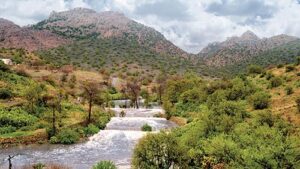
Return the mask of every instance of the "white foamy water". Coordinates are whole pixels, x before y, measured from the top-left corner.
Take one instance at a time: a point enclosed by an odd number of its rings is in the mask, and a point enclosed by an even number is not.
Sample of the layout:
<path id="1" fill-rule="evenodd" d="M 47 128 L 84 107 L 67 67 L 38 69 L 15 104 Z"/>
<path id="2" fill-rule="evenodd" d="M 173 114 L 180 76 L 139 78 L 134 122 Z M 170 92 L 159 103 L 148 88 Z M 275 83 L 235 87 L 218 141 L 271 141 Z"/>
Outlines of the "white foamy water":
<path id="1" fill-rule="evenodd" d="M 126 112 L 126 117 L 113 117 L 107 125 L 106 129 L 101 131 L 93 136 L 89 138 L 89 140 L 83 143 L 71 145 L 34 145 L 5 149 L 0 151 L 0 168 L 9 168 L 7 163 L 1 163 L 1 160 L 8 157 L 8 155 L 13 155 L 20 154 L 13 159 L 13 167 L 18 168 L 26 164 L 32 164 L 40 162 L 43 163 L 58 163 L 65 164 L 75 169 L 88 169 L 98 162 L 104 160 L 109 160 L 114 161 L 118 168 L 123 169 L 129 169 L 133 149 L 138 140 L 148 133 L 140 131 L 140 128 L 145 124 L 149 125 L 157 132 L 162 129 L 168 129 L 176 126 L 175 124 L 163 118 L 156 118 L 152 116 L 158 113 L 163 113 L 162 109 L 112 109 L 117 112 L 117 114 L 123 110 Z"/>

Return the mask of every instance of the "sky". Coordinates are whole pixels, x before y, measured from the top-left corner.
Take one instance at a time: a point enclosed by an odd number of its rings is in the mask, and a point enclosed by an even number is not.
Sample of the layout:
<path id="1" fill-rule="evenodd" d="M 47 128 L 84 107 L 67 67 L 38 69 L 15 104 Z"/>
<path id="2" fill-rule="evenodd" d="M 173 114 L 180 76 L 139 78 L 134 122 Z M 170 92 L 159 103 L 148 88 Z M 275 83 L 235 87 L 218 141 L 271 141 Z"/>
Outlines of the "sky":
<path id="1" fill-rule="evenodd" d="M 226 40 L 227 37 L 238 36 L 247 30 L 251 30 L 260 37 L 268 37 L 281 34 L 286 34 L 300 37 L 300 0 L 0 0 L 0 17 L 11 20 L 17 24 L 23 26 L 36 23 L 47 18 L 52 11 L 63 11 L 79 7 L 91 8 L 97 11 L 116 11 L 124 13 L 126 16 L 143 24 L 154 28 L 163 34 L 169 40 L 184 50 L 193 53 L 197 53 L 208 44 L 213 42 Z"/>

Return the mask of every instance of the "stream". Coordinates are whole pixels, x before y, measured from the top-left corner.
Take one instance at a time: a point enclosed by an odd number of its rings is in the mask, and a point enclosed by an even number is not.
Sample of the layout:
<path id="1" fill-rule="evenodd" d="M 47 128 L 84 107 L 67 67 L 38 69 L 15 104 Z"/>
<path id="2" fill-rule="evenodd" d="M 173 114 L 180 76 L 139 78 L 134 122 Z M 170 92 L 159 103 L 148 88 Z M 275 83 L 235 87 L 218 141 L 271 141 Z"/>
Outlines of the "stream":
<path id="1" fill-rule="evenodd" d="M 49 144 L 37 145 L 33 145 L 14 147 L 0 150 L 0 169 L 8 169 L 8 162 L 2 160 L 8 157 L 8 155 L 18 155 L 12 159 L 14 169 L 18 169 L 25 165 L 40 163 L 49 163 L 62 164 L 72 168 L 73 169 L 88 169 L 98 162 L 104 160 L 111 160 L 121 169 L 129 169 L 133 149 L 138 140 L 148 133 L 140 131 L 142 126 L 146 123 L 152 127 L 153 132 L 156 132 L 162 129 L 167 129 L 176 127 L 176 124 L 165 119 L 153 117 L 156 113 L 163 113 L 163 110 L 159 108 L 151 109 L 129 109 L 113 108 L 112 110 L 116 112 L 116 117 L 113 117 L 107 125 L 105 130 L 102 130 L 98 133 L 90 137 L 87 142 L 71 145 L 53 145 Z M 125 110 L 126 116 L 124 117 L 118 117 L 118 114 L 123 110 Z"/>

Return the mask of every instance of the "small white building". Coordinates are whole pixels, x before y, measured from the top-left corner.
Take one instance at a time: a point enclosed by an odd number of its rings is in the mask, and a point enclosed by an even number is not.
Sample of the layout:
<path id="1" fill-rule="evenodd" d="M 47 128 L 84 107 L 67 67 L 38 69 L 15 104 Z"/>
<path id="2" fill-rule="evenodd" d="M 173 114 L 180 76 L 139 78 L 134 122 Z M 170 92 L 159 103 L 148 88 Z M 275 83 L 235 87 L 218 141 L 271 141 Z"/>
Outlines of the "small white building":
<path id="1" fill-rule="evenodd" d="M 4 64 L 9 65 L 13 65 L 13 63 L 11 59 L 8 59 L 0 58 L 0 60 L 4 62 Z"/>

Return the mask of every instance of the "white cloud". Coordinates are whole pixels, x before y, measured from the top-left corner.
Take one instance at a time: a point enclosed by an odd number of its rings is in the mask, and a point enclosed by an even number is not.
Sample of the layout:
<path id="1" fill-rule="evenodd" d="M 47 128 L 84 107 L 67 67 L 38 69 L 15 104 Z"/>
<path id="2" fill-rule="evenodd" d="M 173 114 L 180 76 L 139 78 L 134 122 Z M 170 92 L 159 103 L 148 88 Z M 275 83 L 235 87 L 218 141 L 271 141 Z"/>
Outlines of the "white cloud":
<path id="1" fill-rule="evenodd" d="M 123 12 L 127 16 L 144 24 L 153 27 L 165 35 L 166 38 L 185 50 L 195 53 L 211 42 L 224 40 L 230 36 L 242 34 L 245 30 L 251 30 L 263 37 L 267 37 L 284 33 L 300 37 L 300 5 L 298 0 L 238 0 L 149 0 L 2 0 L 0 7 L 0 17 L 9 19 L 20 25 L 32 24 L 46 18 L 53 10 L 58 11 L 62 11 L 77 7 L 81 7 L 92 8 L 98 11 L 104 11 L 111 10 Z"/>

